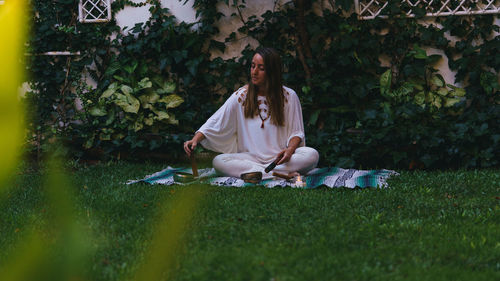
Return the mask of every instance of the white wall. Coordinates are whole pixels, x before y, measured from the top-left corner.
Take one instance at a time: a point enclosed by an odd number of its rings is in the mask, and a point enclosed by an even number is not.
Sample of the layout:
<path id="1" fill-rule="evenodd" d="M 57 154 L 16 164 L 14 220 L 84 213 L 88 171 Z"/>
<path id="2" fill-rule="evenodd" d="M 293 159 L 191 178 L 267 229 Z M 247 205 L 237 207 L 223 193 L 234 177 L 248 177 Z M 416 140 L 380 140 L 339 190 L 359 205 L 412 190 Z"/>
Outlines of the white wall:
<path id="1" fill-rule="evenodd" d="M 127 27 L 131 28 L 137 23 L 145 22 L 149 19 L 150 15 L 149 9 L 152 5 L 147 4 L 142 7 L 126 7 L 122 10 L 118 12 L 115 16 L 117 23 L 121 28 Z M 183 5 L 184 1 L 172 0 L 162 0 L 161 2 L 163 8 L 168 8 L 172 14 L 176 16 L 179 21 L 183 21 L 191 23 L 196 21 L 196 11 L 192 8 L 193 0 L 189 0 L 185 5 Z M 142 0 L 130 0 L 135 3 L 140 3 L 145 2 Z"/>

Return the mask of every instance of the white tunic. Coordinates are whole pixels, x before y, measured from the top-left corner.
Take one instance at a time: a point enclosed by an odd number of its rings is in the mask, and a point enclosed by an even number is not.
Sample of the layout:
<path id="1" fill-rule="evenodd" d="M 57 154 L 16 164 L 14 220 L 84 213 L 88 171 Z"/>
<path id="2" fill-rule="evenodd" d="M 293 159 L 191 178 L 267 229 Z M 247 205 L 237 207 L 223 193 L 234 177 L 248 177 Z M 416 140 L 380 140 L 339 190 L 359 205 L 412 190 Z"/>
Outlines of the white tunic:
<path id="1" fill-rule="evenodd" d="M 261 128 L 262 122 L 261 118 L 257 115 L 252 118 L 245 118 L 243 103 L 246 97 L 247 88 L 241 87 L 227 99 L 227 100 L 206 122 L 197 132 L 201 132 L 206 138 L 200 142 L 202 146 L 213 151 L 223 153 L 235 153 L 248 152 L 262 163 L 268 163 L 273 161 L 276 157 L 278 153 L 287 147 L 291 138 L 297 136 L 302 140 L 299 146 L 305 146 L 305 140 L 303 120 L 301 107 L 299 99 L 295 91 L 287 87 L 283 87 L 285 99 L 284 108 L 285 126 L 278 126 L 272 123 L 270 117 L 264 121 L 264 128 Z"/>

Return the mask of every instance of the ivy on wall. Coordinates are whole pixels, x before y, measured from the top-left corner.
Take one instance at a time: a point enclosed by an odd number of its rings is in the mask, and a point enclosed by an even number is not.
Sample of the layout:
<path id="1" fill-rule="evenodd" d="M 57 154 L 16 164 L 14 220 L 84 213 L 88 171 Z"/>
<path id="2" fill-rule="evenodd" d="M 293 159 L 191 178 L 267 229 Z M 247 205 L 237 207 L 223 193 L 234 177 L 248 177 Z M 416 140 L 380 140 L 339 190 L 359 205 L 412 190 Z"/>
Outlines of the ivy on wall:
<path id="1" fill-rule="evenodd" d="M 54 50 L 81 51 L 78 57 L 31 56 L 32 90 L 28 97 L 33 101 L 33 147 L 43 148 L 43 143 L 55 136 L 66 139 L 77 152 L 95 151 L 120 153 L 148 149 L 174 156 L 181 154 L 180 143 L 189 137 L 217 108 L 225 99 L 220 93 L 228 94 L 245 83 L 253 50 L 248 46 L 236 60 L 210 59 L 210 50 L 225 51 L 225 43 L 237 39 L 236 33 L 254 38 L 262 45 L 275 47 L 282 53 L 286 72 L 284 77 L 287 84 L 298 91 L 302 103 L 309 145 L 320 150 L 322 165 L 390 168 L 485 167 L 498 165 L 500 146 L 500 124 L 498 72 L 500 62 L 498 28 L 495 15 L 449 17 L 437 18 L 434 24 L 423 24 L 420 18 L 402 17 L 396 0 L 388 9 L 394 17 L 361 22 L 355 14 L 349 13 L 353 1 L 329 1 L 331 7 L 318 12 L 311 1 L 296 0 L 285 3 L 278 9 L 244 19 L 237 12 L 233 16 L 241 19 L 243 25 L 222 42 L 212 40 L 218 32 L 217 24 L 223 15 L 217 9 L 219 2 L 231 6 L 241 13 L 250 4 L 243 1 L 197 0 L 193 2 L 199 21 L 193 24 L 179 23 L 159 1 L 147 1 L 138 4 L 128 1 L 113 1 L 113 14 L 125 7 L 150 4 L 151 18 L 122 34 L 114 21 L 104 24 L 80 24 L 76 19 L 78 1 L 50 1 L 33 1 L 34 26 L 30 52 L 36 54 Z M 446 84 L 434 66 L 441 58 L 435 55 L 427 55 L 424 46 L 444 50 L 449 59 L 450 69 L 457 71 L 455 83 L 464 83 L 465 89 Z M 125 85 L 132 89 L 126 105 L 115 100 L 127 96 L 122 90 L 113 92 L 115 96 L 102 98 L 104 92 Z M 80 79 L 83 72 L 97 81 L 97 89 L 90 88 Z M 165 97 L 174 94 L 183 100 L 170 107 Z M 84 112 L 75 111 L 75 97 L 82 99 Z M 125 112 L 129 105 L 137 104 L 136 99 L 140 102 L 136 113 Z M 391 67 L 381 66 L 380 57 L 387 58 Z"/>

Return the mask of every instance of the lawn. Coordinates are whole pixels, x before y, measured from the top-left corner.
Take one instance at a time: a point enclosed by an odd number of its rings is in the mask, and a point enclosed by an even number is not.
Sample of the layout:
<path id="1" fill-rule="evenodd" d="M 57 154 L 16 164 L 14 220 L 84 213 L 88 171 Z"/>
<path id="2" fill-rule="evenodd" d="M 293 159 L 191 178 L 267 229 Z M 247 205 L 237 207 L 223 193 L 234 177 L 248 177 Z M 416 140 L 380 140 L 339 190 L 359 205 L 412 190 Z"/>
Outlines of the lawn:
<path id="1" fill-rule="evenodd" d="M 130 280 L 147 258 L 160 214 L 169 208 L 182 194 L 202 192 L 202 197 L 198 200 L 180 247 L 175 249 L 172 277 L 176 280 L 500 280 L 500 170 L 411 172 L 402 171 L 400 176 L 390 179 L 388 189 L 330 189 L 325 187 L 312 190 L 281 188 L 268 189 L 263 187 L 242 188 L 201 185 L 189 187 L 139 184 L 125 185 L 126 180 L 140 178 L 164 168 L 162 164 L 145 163 L 110 162 L 92 166 L 68 165 L 69 188 L 74 191 L 75 218 L 89 235 L 84 238 L 88 247 L 82 275 L 84 280 Z M 57 231 L 47 230 L 48 206 L 44 188 L 45 174 L 25 165 L 11 184 L 13 188 L 0 197 L 0 265 L 8 264 L 12 260 L 26 236 L 30 225 L 51 243 L 57 244 Z"/>

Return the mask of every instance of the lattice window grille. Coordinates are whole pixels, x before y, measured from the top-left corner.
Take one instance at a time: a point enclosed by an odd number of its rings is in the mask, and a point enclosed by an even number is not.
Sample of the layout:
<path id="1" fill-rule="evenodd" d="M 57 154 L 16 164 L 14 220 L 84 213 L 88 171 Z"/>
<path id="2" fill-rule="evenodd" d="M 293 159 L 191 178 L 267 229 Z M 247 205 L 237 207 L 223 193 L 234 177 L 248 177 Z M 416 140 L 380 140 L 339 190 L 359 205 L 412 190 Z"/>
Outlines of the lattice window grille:
<path id="1" fill-rule="evenodd" d="M 111 0 L 80 0 L 79 5 L 79 18 L 80 22 L 86 23 L 107 22 L 111 20 Z"/>
<path id="2" fill-rule="evenodd" d="M 416 7 L 425 8 L 426 16 L 431 17 L 457 15 L 500 14 L 500 0 L 402 0 L 402 8 L 408 17 L 415 17 L 413 10 Z M 368 20 L 377 17 L 387 18 L 384 11 L 390 0 L 354 0 L 356 11 L 360 19 Z"/>

